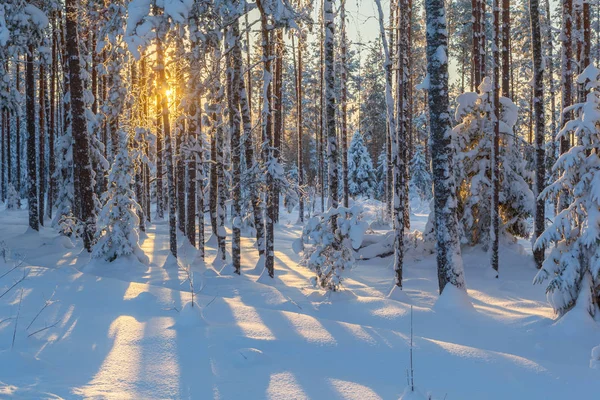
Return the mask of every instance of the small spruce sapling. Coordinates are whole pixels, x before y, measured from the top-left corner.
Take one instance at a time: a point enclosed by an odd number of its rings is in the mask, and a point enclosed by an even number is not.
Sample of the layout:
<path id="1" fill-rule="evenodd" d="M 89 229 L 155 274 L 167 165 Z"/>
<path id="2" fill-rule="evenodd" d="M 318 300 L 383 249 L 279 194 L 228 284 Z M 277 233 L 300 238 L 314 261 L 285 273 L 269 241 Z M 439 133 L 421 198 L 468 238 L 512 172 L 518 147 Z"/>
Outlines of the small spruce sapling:
<path id="1" fill-rule="evenodd" d="M 313 279 L 313 284 L 329 291 L 339 291 L 343 278 L 343 270 L 352 268 L 355 262 L 353 249 L 359 249 L 368 225 L 361 218 L 361 209 L 357 206 L 350 208 L 339 207 L 331 209 L 322 215 L 311 218 L 303 229 L 302 237 L 294 243 L 294 249 L 297 253 L 304 251 L 300 263 L 316 273 Z"/>

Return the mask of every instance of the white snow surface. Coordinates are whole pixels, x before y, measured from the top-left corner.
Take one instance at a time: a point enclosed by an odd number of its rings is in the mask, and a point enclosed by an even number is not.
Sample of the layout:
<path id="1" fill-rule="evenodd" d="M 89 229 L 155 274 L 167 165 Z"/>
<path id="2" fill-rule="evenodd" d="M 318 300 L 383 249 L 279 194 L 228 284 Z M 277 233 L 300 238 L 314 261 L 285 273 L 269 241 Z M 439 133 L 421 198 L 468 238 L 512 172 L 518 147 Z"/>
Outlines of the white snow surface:
<path id="1" fill-rule="evenodd" d="M 600 358 L 599 342 L 600 324 L 592 319 L 570 314 L 556 322 L 541 285 L 530 284 L 536 273 L 529 242 L 501 246 L 499 280 L 488 277 L 488 256 L 479 248 L 462 248 L 468 293 L 450 289 L 438 296 L 435 254 L 408 253 L 405 257 L 403 291 L 394 288 L 393 256 L 360 261 L 354 269 L 346 271 L 342 292 L 329 294 L 311 287 L 311 271 L 298 265 L 299 256 L 292 249 L 292 244 L 301 234 L 297 213 L 282 212 L 275 236 L 275 281 L 250 273 L 259 259 L 250 237 L 242 238 L 242 275 L 220 275 L 208 267 L 216 255 L 215 246 L 207 246 L 206 264 L 198 261 L 192 246 L 181 247 L 179 265 L 169 257 L 168 223 L 154 220 L 141 237 L 141 248 L 149 258 L 149 264 L 93 260 L 78 241 L 71 242 L 46 226 L 38 233 L 27 229 L 27 210 L 7 210 L 0 206 L 0 240 L 9 250 L 7 263 L 1 255 L 0 259 L 0 319 L 0 398 L 279 399 L 421 399 L 425 393 L 435 399 L 592 399 L 600 392 L 600 372 L 590 360 Z M 406 391 L 406 371 L 409 366 L 411 303 L 413 308 L 414 376 L 419 392 Z M 187 267 L 195 274 L 193 308 Z M 412 229 L 422 227 L 424 216 L 412 216 Z M 13 270 L 14 260 L 24 258 L 23 264 Z"/>

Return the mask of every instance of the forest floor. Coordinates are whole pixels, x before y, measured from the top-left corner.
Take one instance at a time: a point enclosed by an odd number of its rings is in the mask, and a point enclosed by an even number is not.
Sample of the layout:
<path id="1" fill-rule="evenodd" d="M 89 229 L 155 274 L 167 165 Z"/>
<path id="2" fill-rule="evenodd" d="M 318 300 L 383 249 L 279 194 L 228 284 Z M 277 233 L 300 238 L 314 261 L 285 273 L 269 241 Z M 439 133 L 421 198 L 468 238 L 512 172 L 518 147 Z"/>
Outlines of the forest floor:
<path id="1" fill-rule="evenodd" d="M 0 316 L 0 398 L 130 398 L 145 399 L 182 398 L 205 399 L 398 399 L 406 388 L 409 365 L 412 303 L 414 381 L 419 390 L 440 400 L 501 399 L 592 399 L 600 393 L 600 371 L 589 368 L 591 348 L 600 344 L 600 325 L 577 309 L 556 323 L 542 286 L 531 285 L 536 272 L 526 241 L 501 246 L 500 279 L 489 274 L 488 257 L 480 248 L 465 248 L 463 252 L 470 304 L 450 289 L 439 299 L 435 255 L 408 252 L 404 272 L 404 297 L 387 298 L 394 282 L 393 257 L 360 261 L 352 271 L 345 271 L 344 291 L 327 296 L 310 285 L 311 272 L 298 264 L 299 256 L 292 251 L 292 242 L 302 233 L 294 215 L 281 210 L 281 220 L 276 228 L 275 255 L 276 280 L 263 284 L 252 271 L 258 259 L 251 238 L 242 239 L 242 276 L 221 276 L 209 266 L 216 254 L 214 246 L 207 246 L 207 268 L 195 262 L 195 250 L 188 244 L 180 248 L 180 262 L 194 271 L 197 307 L 190 308 L 191 293 L 186 273 L 168 260 L 168 224 L 162 221 L 150 224 L 141 246 L 150 259 L 149 267 L 123 260 L 111 264 L 91 262 L 87 253 L 51 228 L 44 228 L 38 233 L 27 230 L 27 211 L 0 210 L 0 239 L 10 251 L 8 262 L 0 262 Z M 413 228 L 422 229 L 427 215 L 413 215 Z M 18 254 L 25 258 L 23 264 L 13 269 Z"/>

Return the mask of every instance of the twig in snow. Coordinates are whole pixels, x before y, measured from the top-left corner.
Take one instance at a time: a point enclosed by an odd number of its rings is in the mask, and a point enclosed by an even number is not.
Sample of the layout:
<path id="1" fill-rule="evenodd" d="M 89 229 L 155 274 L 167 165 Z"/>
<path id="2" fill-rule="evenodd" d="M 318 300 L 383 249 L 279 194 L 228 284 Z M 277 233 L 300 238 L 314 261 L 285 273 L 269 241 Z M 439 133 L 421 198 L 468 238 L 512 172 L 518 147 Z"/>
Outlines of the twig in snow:
<path id="1" fill-rule="evenodd" d="M 53 301 L 52 299 L 54 296 L 56 291 L 56 287 L 53 292 L 49 299 L 46 300 L 44 305 L 41 309 L 36 315 L 27 327 L 26 330 L 28 330 L 35 321 L 44 310 L 46 308 L 51 305 L 55 303 L 57 301 Z"/>
<path id="2" fill-rule="evenodd" d="M 24 272 L 23 277 L 17 281 L 8 289 L 1 295 L 0 294 L 0 298 L 1 298 L 9 292 L 16 286 L 20 283 L 24 281 L 27 277 L 28 276 L 28 272 Z"/>
<path id="3" fill-rule="evenodd" d="M 20 260 L 15 266 L 8 271 L 2 275 L 1 274 L 0 279 L 2 279 L 4 277 L 9 274 L 16 269 L 22 266 L 23 264 L 23 260 Z"/>
<path id="4" fill-rule="evenodd" d="M 22 287 L 20 298 L 18 310 L 17 314 L 14 328 L 12 341 L 11 350 L 14 348 L 14 345 L 16 337 L 16 332 L 18 324 L 18 320 L 19 318 L 21 305 L 22 301 L 23 293 L 23 289 Z"/>
<path id="5" fill-rule="evenodd" d="M 36 334 L 51 328 L 55 327 L 58 323 L 60 321 L 57 321 L 51 325 L 47 326 L 36 331 L 28 335 L 28 337 L 30 337 Z"/>
<path id="6" fill-rule="evenodd" d="M 215 301 L 218 296 L 217 294 L 205 307 L 206 308 Z"/>

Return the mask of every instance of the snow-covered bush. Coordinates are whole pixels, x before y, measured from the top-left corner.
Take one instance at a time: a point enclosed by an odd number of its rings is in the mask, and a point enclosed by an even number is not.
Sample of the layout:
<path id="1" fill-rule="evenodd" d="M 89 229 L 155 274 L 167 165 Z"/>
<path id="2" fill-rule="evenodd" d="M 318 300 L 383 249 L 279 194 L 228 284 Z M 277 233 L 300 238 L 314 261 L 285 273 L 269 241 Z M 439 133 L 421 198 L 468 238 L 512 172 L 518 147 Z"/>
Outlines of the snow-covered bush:
<path id="1" fill-rule="evenodd" d="M 69 237 L 80 237 L 83 227 L 76 217 L 70 211 L 68 214 L 62 215 L 56 220 L 58 230 L 60 234 Z"/>
<path id="2" fill-rule="evenodd" d="M 108 187 L 102 198 L 104 204 L 98 218 L 97 241 L 92 254 L 93 258 L 103 258 L 108 261 L 112 261 L 121 256 L 134 254 L 140 262 L 147 263 L 147 258 L 139 246 L 139 236 L 137 230 L 139 223 L 138 212 L 140 207 L 135 198 L 135 194 L 132 188 L 134 180 L 134 172 L 133 163 L 129 153 L 128 135 L 123 131 L 119 131 L 119 151 L 116 156 L 108 177 Z"/>
<path id="3" fill-rule="evenodd" d="M 600 160 L 599 153 L 600 147 L 600 70 L 590 64 L 576 80 L 582 84 L 587 83 L 587 88 L 591 90 L 584 103 L 575 104 L 564 111 L 573 111 L 577 118 L 567 122 L 557 136 L 556 140 L 574 135 L 578 144 L 560 156 L 553 168 L 557 173 L 558 179 L 542 192 L 543 197 L 563 196 L 565 191 L 569 193 L 566 208 L 559 212 L 552 223 L 534 243 L 537 248 L 543 247 L 551 249 L 535 279 L 537 283 L 549 280 L 546 291 L 548 298 L 554 309 L 559 315 L 563 315 L 578 303 L 586 302 L 578 305 L 586 308 L 591 315 L 595 314 L 600 303 Z"/>
<path id="4" fill-rule="evenodd" d="M 6 208 L 10 210 L 14 210 L 18 209 L 19 205 L 19 196 L 17 192 L 12 183 L 9 183 L 7 191 Z"/>
<path id="5" fill-rule="evenodd" d="M 591 353 L 590 368 L 595 369 L 599 369 L 600 371 L 600 345 L 593 348 Z"/>
<path id="6" fill-rule="evenodd" d="M 455 117 L 459 124 L 453 128 L 453 143 L 456 153 L 456 166 L 454 170 L 457 184 L 458 214 L 462 232 L 462 241 L 471 244 L 488 244 L 490 239 L 492 191 L 491 184 L 491 159 L 494 126 L 493 119 L 492 86 L 491 80 L 486 76 L 479 88 L 479 93 L 469 92 L 458 96 Z M 517 119 L 517 106 L 508 98 L 500 97 L 500 150 L 499 154 L 500 170 L 500 183 L 499 202 L 502 233 L 527 238 L 529 230 L 525 222 L 532 212 L 534 197 L 525 179 L 526 174 L 525 163 L 514 141 L 513 128 Z"/>
<path id="7" fill-rule="evenodd" d="M 357 131 L 354 134 L 348 150 L 348 178 L 349 194 L 354 197 L 359 196 L 371 197 L 374 193 L 375 185 L 375 173 L 370 155 L 366 147 L 361 133 Z"/>
<path id="8" fill-rule="evenodd" d="M 300 263 L 316 273 L 313 283 L 327 290 L 338 291 L 343 279 L 342 274 L 344 270 L 353 266 L 355 262 L 353 249 L 358 249 L 361 244 L 367 225 L 361 218 L 361 211 L 360 207 L 355 206 L 351 208 L 340 207 L 336 209 L 332 208 L 328 212 L 310 219 L 304 228 L 301 239 L 294 243 L 294 250 L 297 252 L 304 251 Z"/>

